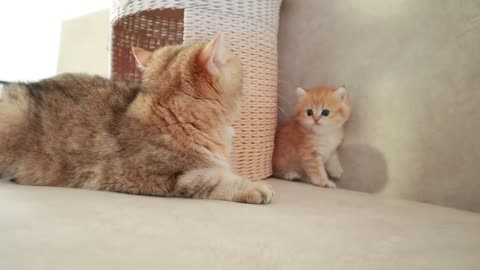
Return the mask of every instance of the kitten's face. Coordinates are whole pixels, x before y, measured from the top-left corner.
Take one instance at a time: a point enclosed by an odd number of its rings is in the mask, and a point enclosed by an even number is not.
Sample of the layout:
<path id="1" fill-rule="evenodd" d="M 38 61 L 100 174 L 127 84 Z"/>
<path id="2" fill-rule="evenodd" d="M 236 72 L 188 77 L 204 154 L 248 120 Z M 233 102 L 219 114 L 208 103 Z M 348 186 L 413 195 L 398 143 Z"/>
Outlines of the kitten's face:
<path id="1" fill-rule="evenodd" d="M 342 87 L 337 89 L 322 87 L 315 87 L 307 91 L 300 88 L 296 90 L 299 97 L 296 110 L 296 119 L 306 128 L 320 133 L 332 129 L 342 127 L 349 117 L 350 113 L 350 106 L 349 106 L 346 94 L 346 89 Z"/>

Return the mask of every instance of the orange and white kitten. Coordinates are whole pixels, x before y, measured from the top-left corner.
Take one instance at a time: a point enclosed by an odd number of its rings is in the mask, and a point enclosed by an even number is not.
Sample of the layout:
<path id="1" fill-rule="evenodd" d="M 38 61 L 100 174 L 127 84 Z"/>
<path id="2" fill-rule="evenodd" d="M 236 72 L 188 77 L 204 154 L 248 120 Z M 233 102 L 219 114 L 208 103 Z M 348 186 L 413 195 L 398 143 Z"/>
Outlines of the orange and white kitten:
<path id="1" fill-rule="evenodd" d="M 275 139 L 275 145 L 273 161 L 274 176 L 288 180 L 303 180 L 322 187 L 336 188 L 335 183 L 330 180 L 328 176 L 339 179 L 344 172 L 338 158 L 337 149 L 344 137 L 344 124 L 350 116 L 351 108 L 347 98 L 347 92 L 345 88 L 341 87 L 337 89 L 324 87 L 315 87 L 307 91 L 301 88 L 297 89 L 298 102 L 295 115 L 278 127 Z"/>

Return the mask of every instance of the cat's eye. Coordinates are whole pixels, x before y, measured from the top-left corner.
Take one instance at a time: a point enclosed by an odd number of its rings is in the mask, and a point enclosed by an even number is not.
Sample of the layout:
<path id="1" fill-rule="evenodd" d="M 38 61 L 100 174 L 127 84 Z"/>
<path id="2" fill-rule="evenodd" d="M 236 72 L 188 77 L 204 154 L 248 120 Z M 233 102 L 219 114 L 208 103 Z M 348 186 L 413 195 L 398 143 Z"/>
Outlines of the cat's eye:
<path id="1" fill-rule="evenodd" d="M 322 109 L 321 115 L 324 116 L 329 116 L 330 112 L 329 110 L 325 109 L 323 111 Z"/>
<path id="2" fill-rule="evenodd" d="M 308 109 L 306 112 L 308 116 L 313 116 L 313 110 L 312 109 Z"/>

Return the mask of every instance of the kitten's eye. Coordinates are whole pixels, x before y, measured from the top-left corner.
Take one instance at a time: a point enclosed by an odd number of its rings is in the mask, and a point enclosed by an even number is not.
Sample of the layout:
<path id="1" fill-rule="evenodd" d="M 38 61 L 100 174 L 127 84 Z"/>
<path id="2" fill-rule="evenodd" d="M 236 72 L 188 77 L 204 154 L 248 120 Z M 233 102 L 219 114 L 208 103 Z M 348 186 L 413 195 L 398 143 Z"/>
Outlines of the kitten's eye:
<path id="1" fill-rule="evenodd" d="M 313 116 L 313 110 L 309 109 L 306 111 L 306 112 L 308 116 Z"/>
<path id="2" fill-rule="evenodd" d="M 323 110 L 322 111 L 321 115 L 324 116 L 328 116 L 330 113 L 330 111 L 325 109 Z"/>

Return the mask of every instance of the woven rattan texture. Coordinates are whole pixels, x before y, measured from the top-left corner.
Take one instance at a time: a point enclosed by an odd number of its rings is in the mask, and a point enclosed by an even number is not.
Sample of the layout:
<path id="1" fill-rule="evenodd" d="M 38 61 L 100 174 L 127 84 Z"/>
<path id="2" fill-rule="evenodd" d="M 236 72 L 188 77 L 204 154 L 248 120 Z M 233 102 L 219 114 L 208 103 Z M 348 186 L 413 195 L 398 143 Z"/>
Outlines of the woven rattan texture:
<path id="1" fill-rule="evenodd" d="M 118 20 L 113 24 L 112 39 L 112 77 L 116 79 L 139 81 L 141 78 L 141 70 L 137 68 L 135 60 L 131 52 L 132 46 L 139 47 L 152 51 L 162 46 L 169 45 L 182 44 L 183 40 L 183 29 L 184 13 L 182 9 L 166 9 L 158 10 L 147 10 L 125 16 Z"/>
<path id="2" fill-rule="evenodd" d="M 162 10 L 168 8 L 183 9 L 183 43 L 188 44 L 199 41 L 205 41 L 213 37 L 217 32 L 222 31 L 234 52 L 241 58 L 244 69 L 244 87 L 245 95 L 243 101 L 240 119 L 234 125 L 235 131 L 233 163 L 237 173 L 255 180 L 270 176 L 272 171 L 271 161 L 272 157 L 277 117 L 277 39 L 279 12 L 281 0 L 245 0 L 241 1 L 203 0 L 159 0 L 153 1 L 131 0 L 119 0 L 114 2 L 112 17 L 112 22 L 114 26 L 121 24 L 124 19 L 147 10 Z M 130 71 L 134 66 L 132 56 L 122 56 L 127 53 L 124 48 L 120 53 L 121 58 L 129 58 L 122 63 L 113 61 L 113 72 L 119 71 L 118 77 L 139 79 L 138 71 Z M 134 40 L 140 43 L 139 47 L 151 49 L 140 44 L 150 44 L 149 41 L 142 41 L 142 34 L 131 32 Z M 129 66 L 128 71 L 123 71 L 121 67 L 115 67 L 115 64 Z M 130 72 L 134 75 L 121 75 Z M 156 27 L 145 24 L 144 27 Z M 141 31 L 150 31 L 153 29 L 145 29 Z M 128 40 L 132 38 L 126 37 L 122 39 Z M 113 43 L 114 51 L 117 44 Z M 118 57 L 114 52 L 113 58 Z"/>

